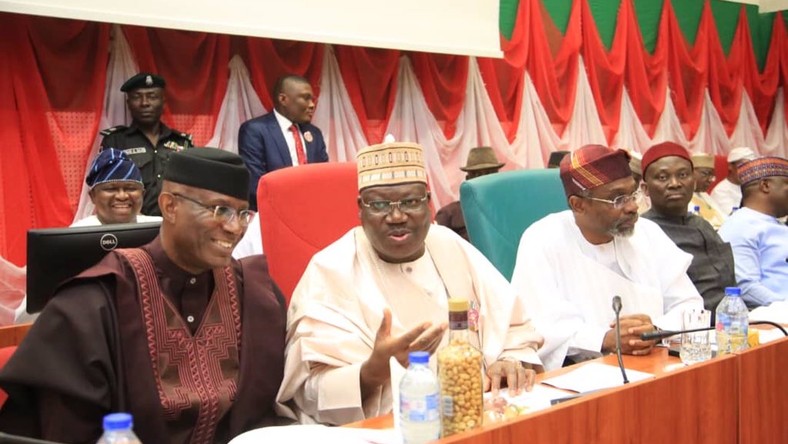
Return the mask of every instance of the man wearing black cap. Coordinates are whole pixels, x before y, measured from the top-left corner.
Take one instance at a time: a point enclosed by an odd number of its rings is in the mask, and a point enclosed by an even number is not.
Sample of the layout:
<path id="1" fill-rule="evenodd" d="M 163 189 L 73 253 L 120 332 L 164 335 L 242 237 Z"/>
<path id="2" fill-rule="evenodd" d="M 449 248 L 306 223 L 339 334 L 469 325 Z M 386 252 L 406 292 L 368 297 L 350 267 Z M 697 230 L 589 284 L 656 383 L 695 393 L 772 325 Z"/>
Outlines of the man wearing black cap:
<path id="1" fill-rule="evenodd" d="M 248 198 L 251 209 L 257 210 L 257 187 L 260 177 L 272 171 L 287 167 L 328 161 L 326 146 L 322 133 L 319 128 L 311 124 L 316 102 L 312 88 L 307 79 L 294 75 L 287 75 L 277 80 L 272 96 L 275 108 L 272 112 L 245 122 L 240 126 L 238 140 L 238 151 L 249 169 L 251 176 Z"/>
<path id="2" fill-rule="evenodd" d="M 284 299 L 268 274 L 264 256 L 252 256 L 239 262 L 231 259 L 231 252 L 245 231 L 252 214 L 246 201 L 249 175 L 239 156 L 213 148 L 196 148 L 173 154 L 165 171 L 163 188 L 158 200 L 164 216 L 159 236 L 145 247 L 112 251 L 101 261 L 60 288 L 0 375 L 0 387 L 10 395 L 0 414 L 0 430 L 62 442 L 94 442 L 100 437 L 103 414 L 121 411 L 133 414 L 135 432 L 145 443 L 224 443 L 244 431 L 275 422 L 274 401 L 283 373 L 285 322 Z"/>
<path id="3" fill-rule="evenodd" d="M 114 148 L 122 151 L 131 158 L 140 169 L 145 190 L 141 213 L 147 215 L 161 215 L 157 200 L 162 186 L 162 175 L 167 161 L 171 153 L 183 150 L 192 146 L 191 135 L 170 128 L 160 121 L 166 100 L 164 94 L 165 81 L 163 77 L 150 73 L 135 74 L 121 86 L 121 91 L 126 93 L 126 102 L 133 121 L 130 126 L 116 126 L 100 131 L 104 137 L 101 143 L 101 149 Z"/>

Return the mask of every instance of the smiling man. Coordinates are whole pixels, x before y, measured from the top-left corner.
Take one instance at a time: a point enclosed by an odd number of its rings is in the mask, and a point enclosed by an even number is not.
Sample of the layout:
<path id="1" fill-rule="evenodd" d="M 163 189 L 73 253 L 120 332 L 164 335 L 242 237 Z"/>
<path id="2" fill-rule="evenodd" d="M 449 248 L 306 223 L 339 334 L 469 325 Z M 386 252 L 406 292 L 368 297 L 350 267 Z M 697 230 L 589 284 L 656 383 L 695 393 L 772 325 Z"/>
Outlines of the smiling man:
<path id="1" fill-rule="evenodd" d="M 295 290 L 288 315 L 288 339 L 285 378 L 279 394 L 279 401 L 293 409 L 301 422 L 341 424 L 389 413 L 392 406 L 389 366 L 391 356 L 407 366 L 407 352 L 421 350 L 433 353 L 447 342 L 448 297 L 467 298 L 470 302 L 471 342 L 484 353 L 487 386 L 498 387 L 503 376 L 513 391 L 531 388 L 539 362 L 536 353 L 542 339 L 534 330 L 520 300 L 505 279 L 481 253 L 448 228 L 432 224 L 422 147 L 411 143 L 389 143 L 365 148 L 357 154 L 359 194 L 358 201 L 361 224 L 314 256 Z"/>
<path id="2" fill-rule="evenodd" d="M 109 224 L 161 221 L 161 217 L 140 215 L 144 189 L 140 171 L 127 155 L 121 151 L 110 148 L 100 152 L 93 162 L 85 180 L 90 190 L 88 195 L 95 207 L 95 215 L 89 216 L 74 223 L 70 227 L 91 226 Z"/>
<path id="3" fill-rule="evenodd" d="M 650 353 L 654 342 L 639 340 L 640 334 L 655 328 L 678 329 L 681 325 L 681 312 L 687 308 L 702 308 L 702 300 L 686 274 L 692 256 L 681 251 L 653 222 L 638 218 L 638 188 L 629 167 L 629 156 L 624 150 L 615 150 L 599 145 L 586 145 L 562 159 L 560 173 L 570 210 L 549 215 L 527 228 L 521 238 L 512 280 L 513 285 L 524 298 L 538 331 L 545 336 L 545 343 L 539 354 L 547 369 L 559 368 L 564 364 L 592 358 L 615 350 L 615 318 L 611 303 L 613 296 L 620 296 L 623 303 L 621 315 L 622 352 L 641 356 Z"/>
<path id="4" fill-rule="evenodd" d="M 159 197 L 163 218 L 159 237 L 144 247 L 111 251 L 102 261 L 59 288 L 0 375 L 0 385 L 10 396 L 0 412 L 0 430 L 61 442 L 96 442 L 102 432 L 102 418 L 106 413 L 124 411 L 134 415 L 134 431 L 144 443 L 225 443 L 241 432 L 275 422 L 274 401 L 283 373 L 285 326 L 284 299 L 269 277 L 263 256 L 253 256 L 238 262 L 230 254 L 247 227 L 252 215 L 246 201 L 249 175 L 238 155 L 212 148 L 196 148 L 173 154 L 165 171 L 163 190 Z"/>
<path id="5" fill-rule="evenodd" d="M 311 124 L 315 109 L 316 101 L 312 88 L 307 79 L 294 75 L 287 75 L 277 80 L 272 96 L 274 103 L 274 111 L 243 123 L 239 129 L 238 150 L 251 174 L 248 198 L 251 209 L 257 209 L 257 187 L 260 177 L 271 171 L 287 167 L 328 161 L 328 155 L 322 133 L 319 128 Z"/>
<path id="6" fill-rule="evenodd" d="M 130 126 L 117 126 L 100 131 L 102 135 L 101 149 L 113 148 L 123 151 L 140 169 L 145 190 L 141 213 L 147 215 L 161 215 L 158 204 L 158 196 L 161 190 L 163 172 L 170 155 L 192 146 L 191 135 L 170 128 L 160 121 L 166 101 L 164 92 L 165 84 L 164 78 L 155 74 L 143 72 L 132 76 L 119 89 L 126 94 L 126 104 L 132 120 Z"/>
<path id="7" fill-rule="evenodd" d="M 659 225 L 668 237 L 682 250 L 692 255 L 692 261 L 686 272 L 703 298 L 705 308 L 714 311 L 724 295 L 725 287 L 736 286 L 733 255 L 730 244 L 723 241 L 709 222 L 697 215 L 687 212 L 687 206 L 693 197 L 693 193 L 696 188 L 692 161 L 686 149 L 674 142 L 664 142 L 650 148 L 644 156 L 642 165 L 645 189 L 649 196 L 652 204 L 651 209 L 642 215 Z"/>

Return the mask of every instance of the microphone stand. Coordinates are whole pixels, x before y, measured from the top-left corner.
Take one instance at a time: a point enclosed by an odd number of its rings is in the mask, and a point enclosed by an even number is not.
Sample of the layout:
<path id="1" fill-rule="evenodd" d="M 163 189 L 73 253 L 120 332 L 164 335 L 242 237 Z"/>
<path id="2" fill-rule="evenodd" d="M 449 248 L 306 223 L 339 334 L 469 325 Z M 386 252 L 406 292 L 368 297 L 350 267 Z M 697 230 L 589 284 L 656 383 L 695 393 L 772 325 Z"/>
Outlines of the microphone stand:
<path id="1" fill-rule="evenodd" d="M 613 303 L 612 303 L 616 321 L 615 328 L 616 350 L 617 358 L 619 367 L 621 371 L 623 380 L 623 384 L 628 384 L 628 380 L 622 358 L 621 343 L 620 320 L 620 313 L 622 306 L 621 298 L 617 295 L 613 297 Z"/>

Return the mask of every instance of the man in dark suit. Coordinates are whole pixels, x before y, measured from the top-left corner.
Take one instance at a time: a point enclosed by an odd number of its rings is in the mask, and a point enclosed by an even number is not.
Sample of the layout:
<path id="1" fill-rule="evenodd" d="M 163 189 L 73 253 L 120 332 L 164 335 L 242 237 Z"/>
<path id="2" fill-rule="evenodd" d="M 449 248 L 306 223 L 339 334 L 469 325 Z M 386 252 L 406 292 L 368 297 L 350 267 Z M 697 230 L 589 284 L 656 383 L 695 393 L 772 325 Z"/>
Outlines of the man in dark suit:
<path id="1" fill-rule="evenodd" d="M 315 108 L 315 102 L 311 86 L 305 78 L 294 75 L 287 75 L 277 80 L 273 93 L 274 111 L 243 123 L 239 131 L 239 152 L 251 174 L 249 194 L 249 202 L 251 209 L 256 210 L 257 203 L 256 198 L 258 181 L 265 173 L 286 167 L 328 161 L 326 146 L 320 129 L 310 124 Z"/>

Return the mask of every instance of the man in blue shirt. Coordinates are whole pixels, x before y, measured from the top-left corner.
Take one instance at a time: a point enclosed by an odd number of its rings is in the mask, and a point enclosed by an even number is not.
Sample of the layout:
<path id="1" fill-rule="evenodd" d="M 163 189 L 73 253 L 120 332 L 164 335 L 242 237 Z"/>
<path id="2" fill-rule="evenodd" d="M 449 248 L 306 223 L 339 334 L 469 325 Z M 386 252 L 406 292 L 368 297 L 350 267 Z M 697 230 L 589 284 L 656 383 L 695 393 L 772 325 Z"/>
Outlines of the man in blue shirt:
<path id="1" fill-rule="evenodd" d="M 738 174 L 741 181 L 743 207 L 734 213 L 722 226 L 719 233 L 724 240 L 730 242 L 734 253 L 735 271 L 737 283 L 742 289 L 743 298 L 749 307 L 768 305 L 774 302 L 788 299 L 788 227 L 777 219 L 788 215 L 788 159 L 777 157 L 763 157 L 742 163 L 738 167 Z"/>

